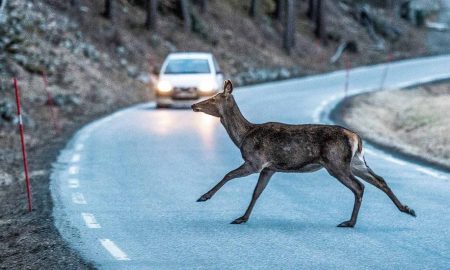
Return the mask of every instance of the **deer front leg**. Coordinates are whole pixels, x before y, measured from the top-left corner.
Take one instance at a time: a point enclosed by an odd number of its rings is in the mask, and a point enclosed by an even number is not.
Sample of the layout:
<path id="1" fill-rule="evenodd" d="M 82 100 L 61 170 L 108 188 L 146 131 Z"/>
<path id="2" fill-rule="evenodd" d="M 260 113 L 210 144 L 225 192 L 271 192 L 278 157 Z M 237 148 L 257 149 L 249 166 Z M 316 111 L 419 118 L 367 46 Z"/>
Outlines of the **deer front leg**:
<path id="1" fill-rule="evenodd" d="M 224 176 L 224 178 L 209 191 L 200 197 L 197 201 L 198 202 L 202 202 L 210 199 L 224 184 L 233 179 L 247 176 L 251 174 L 256 172 L 256 171 L 250 164 L 246 163 L 245 163 L 233 171 L 231 171 Z"/>
<path id="2" fill-rule="evenodd" d="M 230 223 L 233 224 L 239 224 L 244 223 L 248 220 L 251 213 L 256 202 L 256 201 L 267 185 L 270 179 L 275 172 L 269 169 L 263 169 L 260 174 L 256 187 L 255 187 L 251 201 L 244 215 Z"/>

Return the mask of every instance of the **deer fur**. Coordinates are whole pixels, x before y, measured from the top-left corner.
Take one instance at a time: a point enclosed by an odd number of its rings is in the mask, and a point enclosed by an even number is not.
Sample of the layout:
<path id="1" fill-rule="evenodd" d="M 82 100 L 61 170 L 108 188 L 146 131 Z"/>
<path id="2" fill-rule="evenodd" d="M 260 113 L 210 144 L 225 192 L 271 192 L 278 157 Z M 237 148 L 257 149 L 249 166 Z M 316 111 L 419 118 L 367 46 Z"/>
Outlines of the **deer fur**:
<path id="1" fill-rule="evenodd" d="M 239 167 L 226 174 L 218 184 L 198 199 L 199 202 L 209 200 L 224 184 L 233 179 L 259 172 L 259 178 L 250 203 L 244 215 L 234 220 L 232 224 L 246 223 L 258 198 L 275 172 L 312 172 L 325 168 L 327 172 L 352 191 L 355 197 L 354 206 L 350 220 L 340 223 L 337 227 L 354 227 L 356 222 L 364 191 L 364 186 L 357 177 L 373 185 L 386 193 L 400 211 L 415 217 L 414 210 L 401 203 L 391 190 L 383 178 L 374 173 L 368 166 L 364 159 L 361 138 L 354 132 L 340 126 L 308 124 L 302 125 L 294 125 L 272 122 L 261 124 L 254 124 L 245 119 L 238 107 L 232 94 L 233 88 L 231 81 L 227 80 L 224 84 L 224 91 L 208 99 L 192 105 L 193 111 L 205 113 L 219 118 L 233 142 L 240 150 L 245 162 Z"/>

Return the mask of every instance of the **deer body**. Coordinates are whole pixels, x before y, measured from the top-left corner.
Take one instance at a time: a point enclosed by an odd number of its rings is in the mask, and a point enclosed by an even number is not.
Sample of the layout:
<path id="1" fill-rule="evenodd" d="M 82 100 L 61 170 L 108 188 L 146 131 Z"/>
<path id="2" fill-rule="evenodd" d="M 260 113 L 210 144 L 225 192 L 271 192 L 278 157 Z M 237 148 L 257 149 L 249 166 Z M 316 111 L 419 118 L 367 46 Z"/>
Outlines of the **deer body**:
<path id="1" fill-rule="evenodd" d="M 200 111 L 220 118 L 221 122 L 232 140 L 239 149 L 245 162 L 238 168 L 230 172 L 213 188 L 198 199 L 198 201 L 205 201 L 209 199 L 229 180 L 255 173 L 260 173 L 249 207 L 243 216 L 233 221 L 232 224 L 239 224 L 247 221 L 258 198 L 275 172 L 310 172 L 325 168 L 334 177 L 352 191 L 355 196 L 355 201 L 351 219 L 338 225 L 342 227 L 351 227 L 355 225 L 364 190 L 364 186 L 356 177 L 360 178 L 372 184 L 387 194 L 400 211 L 415 216 L 415 212 L 407 206 L 400 203 L 400 202 L 382 178 L 374 173 L 367 165 L 362 154 L 362 143 L 360 137 L 355 133 L 342 127 L 329 125 L 291 125 L 273 122 L 261 124 L 253 124 L 246 120 L 241 113 L 232 95 L 232 85 L 230 81 L 225 81 L 224 92 L 192 106 L 194 111 Z"/>

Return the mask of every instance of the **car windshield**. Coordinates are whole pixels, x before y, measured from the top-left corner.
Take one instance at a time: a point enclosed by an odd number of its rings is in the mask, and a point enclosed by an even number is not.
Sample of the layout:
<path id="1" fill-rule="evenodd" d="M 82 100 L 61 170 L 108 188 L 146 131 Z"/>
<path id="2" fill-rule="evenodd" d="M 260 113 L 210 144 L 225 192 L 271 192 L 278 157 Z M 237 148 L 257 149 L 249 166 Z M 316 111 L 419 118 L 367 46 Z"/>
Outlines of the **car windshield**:
<path id="1" fill-rule="evenodd" d="M 204 59 L 173 59 L 175 60 L 170 60 L 167 65 L 164 73 L 167 74 L 189 74 L 196 73 L 194 74 L 206 73 L 210 73 L 210 69 L 209 65 L 208 60 Z"/>

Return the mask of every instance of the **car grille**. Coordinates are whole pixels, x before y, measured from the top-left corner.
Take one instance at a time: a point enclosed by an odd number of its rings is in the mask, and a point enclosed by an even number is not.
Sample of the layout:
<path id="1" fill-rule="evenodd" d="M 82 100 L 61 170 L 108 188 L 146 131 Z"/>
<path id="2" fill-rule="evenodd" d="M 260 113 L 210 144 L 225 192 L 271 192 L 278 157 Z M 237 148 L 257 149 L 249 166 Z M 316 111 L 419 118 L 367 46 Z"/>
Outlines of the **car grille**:
<path id="1" fill-rule="evenodd" d="M 196 88 L 194 87 L 187 88 L 175 87 L 173 91 L 172 99 L 197 99 L 198 97 L 198 93 Z"/>

